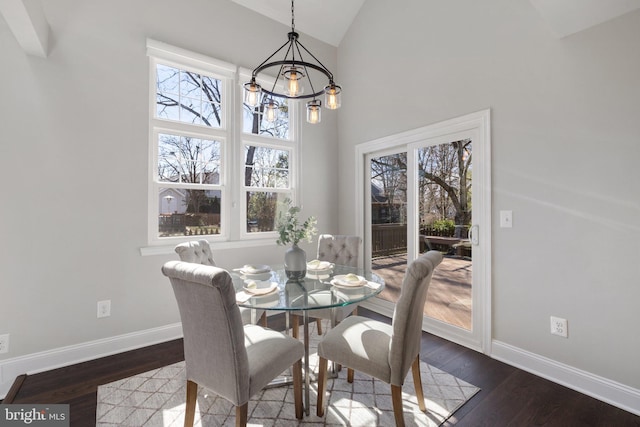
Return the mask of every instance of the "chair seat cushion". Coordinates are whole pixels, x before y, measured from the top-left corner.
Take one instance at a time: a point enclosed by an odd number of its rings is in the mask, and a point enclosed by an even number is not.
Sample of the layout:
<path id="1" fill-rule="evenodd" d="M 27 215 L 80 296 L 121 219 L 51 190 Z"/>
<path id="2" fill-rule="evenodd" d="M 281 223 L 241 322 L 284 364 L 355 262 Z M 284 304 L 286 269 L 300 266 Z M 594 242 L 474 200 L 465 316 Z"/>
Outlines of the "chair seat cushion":
<path id="1" fill-rule="evenodd" d="M 304 356 L 304 345 L 299 341 L 276 331 L 255 325 L 244 325 L 245 343 L 248 358 L 249 374 L 249 395 L 254 395 L 266 386 L 269 382 L 287 369 L 294 363 L 299 360 Z"/>
<path id="2" fill-rule="evenodd" d="M 389 348 L 393 331 L 392 326 L 375 320 L 359 316 L 350 316 L 345 319 L 334 328 L 329 331 L 318 345 L 318 356 L 330 360 L 389 383 L 391 374 L 389 359 Z"/>

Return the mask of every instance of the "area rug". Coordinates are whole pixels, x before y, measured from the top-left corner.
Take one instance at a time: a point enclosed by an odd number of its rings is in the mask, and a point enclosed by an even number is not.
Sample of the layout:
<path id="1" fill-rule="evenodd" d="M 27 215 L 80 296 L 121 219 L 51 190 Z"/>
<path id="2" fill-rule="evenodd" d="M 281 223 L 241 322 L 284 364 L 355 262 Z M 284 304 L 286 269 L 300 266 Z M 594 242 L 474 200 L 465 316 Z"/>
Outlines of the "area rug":
<path id="1" fill-rule="evenodd" d="M 310 415 L 301 420 L 295 419 L 292 386 L 265 389 L 250 400 L 248 426 L 263 427 L 286 426 L 395 426 L 393 414 L 390 388 L 388 384 L 356 372 L 354 383 L 346 382 L 346 369 L 342 369 L 337 378 L 327 380 L 327 390 L 330 394 L 324 417 L 316 417 L 317 386 L 312 382 L 310 392 Z M 183 427 L 186 398 L 184 361 L 175 364 L 110 383 L 98 387 L 96 426 L 126 426 Z M 427 411 L 422 413 L 418 407 L 411 373 L 407 377 L 403 389 L 404 414 L 406 426 L 438 427 L 480 389 L 421 361 L 421 372 Z M 200 387 L 194 425 L 200 427 L 235 426 L 235 408 L 229 402 Z M 316 373 L 318 360 L 315 350 L 318 339 L 314 324 L 310 329 L 310 365 Z"/>

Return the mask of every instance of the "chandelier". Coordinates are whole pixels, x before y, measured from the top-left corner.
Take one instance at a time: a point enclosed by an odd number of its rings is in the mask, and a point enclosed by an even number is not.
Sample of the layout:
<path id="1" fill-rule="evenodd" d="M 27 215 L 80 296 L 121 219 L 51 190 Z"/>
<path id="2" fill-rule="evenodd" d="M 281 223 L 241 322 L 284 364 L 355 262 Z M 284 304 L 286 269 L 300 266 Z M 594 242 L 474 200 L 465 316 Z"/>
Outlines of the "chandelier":
<path id="1" fill-rule="evenodd" d="M 295 30 L 294 0 L 291 0 L 291 30 L 288 34 L 288 41 L 279 48 L 253 70 L 250 82 L 244 84 L 244 103 L 253 108 L 262 104 L 264 108 L 264 115 L 267 120 L 272 122 L 277 118 L 280 105 L 275 97 L 297 100 L 302 99 L 311 99 L 306 102 L 307 122 L 315 124 L 321 122 L 321 111 L 322 101 L 318 98 L 324 96 L 324 107 L 330 109 L 336 109 L 340 107 L 341 101 L 341 87 L 335 84 L 332 73 L 307 49 L 299 42 L 299 35 Z M 258 84 L 256 80 L 259 73 L 269 69 L 278 69 L 276 78 L 270 90 Z M 314 86 L 312 77 L 316 79 L 327 79 L 329 83 L 324 86 Z M 275 56 L 285 50 L 284 58 L 280 60 L 271 60 Z M 314 62 L 308 62 L 303 57 L 303 52 L 309 56 Z M 278 90 L 279 81 L 282 88 Z"/>

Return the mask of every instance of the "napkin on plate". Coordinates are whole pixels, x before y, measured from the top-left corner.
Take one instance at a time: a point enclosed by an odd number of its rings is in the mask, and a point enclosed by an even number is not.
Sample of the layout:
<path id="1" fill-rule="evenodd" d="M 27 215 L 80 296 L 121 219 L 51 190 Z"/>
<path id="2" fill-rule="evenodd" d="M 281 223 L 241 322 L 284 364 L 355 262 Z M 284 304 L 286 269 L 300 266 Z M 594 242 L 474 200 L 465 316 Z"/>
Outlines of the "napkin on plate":
<path id="1" fill-rule="evenodd" d="M 242 274 L 260 274 L 271 273 L 271 268 L 267 265 L 262 265 L 246 264 L 239 268 L 234 268 L 233 271 L 236 271 Z"/>
<path id="2" fill-rule="evenodd" d="M 347 286 L 361 286 L 367 284 L 367 280 L 360 276 L 356 275 L 350 272 L 349 274 L 341 276 L 337 276 L 333 279 L 338 285 Z"/>
<path id="3" fill-rule="evenodd" d="M 328 269 L 332 267 L 332 265 L 330 262 L 317 260 L 318 259 L 314 259 L 314 260 L 308 262 L 307 265 L 307 269 L 312 270 L 323 270 Z"/>
<path id="4" fill-rule="evenodd" d="M 272 292 L 277 289 L 277 282 L 262 281 L 246 280 L 243 288 L 246 293 L 254 295 L 264 295 Z"/>
<path id="5" fill-rule="evenodd" d="M 240 291 L 236 293 L 236 299 L 237 303 L 244 303 L 250 299 L 254 295 L 249 294 L 244 291 Z"/>
<path id="6" fill-rule="evenodd" d="M 270 271 L 269 267 L 267 266 L 259 266 L 251 265 L 247 264 L 242 267 L 240 271 L 251 274 L 255 274 L 264 273 Z"/>

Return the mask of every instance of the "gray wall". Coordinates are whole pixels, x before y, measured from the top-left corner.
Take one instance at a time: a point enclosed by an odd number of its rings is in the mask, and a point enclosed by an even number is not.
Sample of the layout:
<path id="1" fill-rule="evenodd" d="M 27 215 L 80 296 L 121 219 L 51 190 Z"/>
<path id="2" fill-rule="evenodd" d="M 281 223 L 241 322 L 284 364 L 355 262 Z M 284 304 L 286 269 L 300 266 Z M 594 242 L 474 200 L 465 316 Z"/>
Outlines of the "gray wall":
<path id="1" fill-rule="evenodd" d="M 252 69 L 286 40 L 288 28 L 226 0 L 148 1 L 59 0 L 42 3 L 54 39 L 49 57 L 44 59 L 28 56 L 21 50 L 5 21 L 0 18 L 0 50 L 2 58 L 0 85 L 0 169 L 3 182 L 0 209 L 0 334 L 11 333 L 10 353 L 0 355 L 0 361 L 7 359 L 175 323 L 180 319 L 168 280 L 160 274 L 160 266 L 177 255 L 141 256 L 139 249 L 147 245 L 148 116 L 148 60 L 146 54 L 147 37 Z M 327 171 L 337 152 L 337 112 L 324 111 L 323 124 L 314 128 L 303 124 L 301 150 L 303 215 L 317 215 L 320 231 L 335 233 L 338 225 L 334 201 L 337 178 Z M 278 247 L 274 245 L 214 251 L 218 264 L 230 268 L 257 262 L 282 263 L 285 248 Z M 336 68 L 337 49 L 302 34 L 300 39 L 332 69 Z M 96 319 L 96 301 L 112 299 L 112 317 Z M 315 255 L 315 243 L 304 246 Z"/>
<path id="2" fill-rule="evenodd" d="M 492 115 L 493 338 L 498 341 L 605 378 L 640 389 L 640 373 L 636 364 L 640 357 L 639 311 L 640 244 L 640 170 L 637 165 L 640 149 L 640 13 L 636 12 L 563 39 L 554 38 L 528 0 L 458 1 L 452 2 L 413 0 L 398 2 L 368 0 L 339 48 L 338 73 L 345 92 L 339 118 L 341 182 L 353 183 L 354 145 L 488 108 Z M 340 186 L 339 231 L 347 233 L 355 229 L 352 185 Z M 569 339 L 563 339 L 549 334 L 550 314 L 569 319 Z M 503 209 L 513 210 L 513 229 L 499 229 L 498 212 Z"/>

